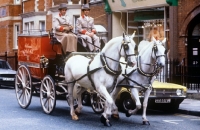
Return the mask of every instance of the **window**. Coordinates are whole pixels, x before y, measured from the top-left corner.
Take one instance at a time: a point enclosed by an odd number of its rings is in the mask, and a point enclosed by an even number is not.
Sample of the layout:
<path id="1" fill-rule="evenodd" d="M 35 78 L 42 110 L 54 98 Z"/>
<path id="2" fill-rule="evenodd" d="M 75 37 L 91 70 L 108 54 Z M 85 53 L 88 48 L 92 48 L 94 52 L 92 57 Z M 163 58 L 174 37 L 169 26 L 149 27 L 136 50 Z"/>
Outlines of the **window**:
<path id="1" fill-rule="evenodd" d="M 21 0 L 14 0 L 14 4 L 20 4 L 21 2 Z"/>
<path id="2" fill-rule="evenodd" d="M 45 21 L 40 21 L 39 23 L 39 27 L 40 31 L 45 31 Z"/>
<path id="3" fill-rule="evenodd" d="M 30 30 L 34 30 L 34 22 L 32 22 L 34 21 L 30 22 Z"/>
<path id="4" fill-rule="evenodd" d="M 18 47 L 18 36 L 20 32 L 20 23 L 14 23 L 13 32 L 13 49 L 17 49 Z"/>
<path id="5" fill-rule="evenodd" d="M 27 33 L 28 33 L 29 29 L 29 23 L 27 23 L 29 22 L 25 23 L 25 28 L 24 28 Z"/>

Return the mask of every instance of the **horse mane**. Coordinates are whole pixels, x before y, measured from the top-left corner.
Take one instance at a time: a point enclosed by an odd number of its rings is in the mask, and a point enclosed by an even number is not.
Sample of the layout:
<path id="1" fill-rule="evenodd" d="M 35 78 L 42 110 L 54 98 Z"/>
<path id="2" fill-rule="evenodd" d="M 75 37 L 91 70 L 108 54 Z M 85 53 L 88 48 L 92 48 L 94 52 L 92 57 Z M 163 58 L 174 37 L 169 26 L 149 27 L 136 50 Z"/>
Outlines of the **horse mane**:
<path id="1" fill-rule="evenodd" d="M 152 48 L 154 44 L 153 40 L 152 42 L 151 42 L 144 40 L 142 40 L 139 44 L 138 49 L 139 55 L 142 55 L 148 48 Z"/>
<path id="2" fill-rule="evenodd" d="M 107 42 L 102 50 L 102 51 L 107 50 L 114 44 L 122 40 L 119 40 L 121 38 L 122 39 L 122 37 L 120 36 L 118 37 L 116 37 L 112 39 L 108 42 Z"/>

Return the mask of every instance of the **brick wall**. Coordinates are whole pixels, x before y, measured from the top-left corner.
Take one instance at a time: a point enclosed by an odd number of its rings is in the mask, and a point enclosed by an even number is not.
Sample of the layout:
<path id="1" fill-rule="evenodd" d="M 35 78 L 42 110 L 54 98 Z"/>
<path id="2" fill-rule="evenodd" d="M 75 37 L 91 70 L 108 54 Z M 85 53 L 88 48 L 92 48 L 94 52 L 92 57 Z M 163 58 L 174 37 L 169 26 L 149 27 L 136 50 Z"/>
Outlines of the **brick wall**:
<path id="1" fill-rule="evenodd" d="M 39 0 L 38 3 L 38 7 L 37 7 L 39 11 L 44 11 L 45 7 L 45 1 L 43 0 Z"/>
<path id="2" fill-rule="evenodd" d="M 33 12 L 35 11 L 35 0 L 30 0 L 23 2 L 24 4 L 24 13 Z"/>
<path id="3" fill-rule="evenodd" d="M 0 0 L 0 6 L 3 5 L 9 4 L 13 4 L 13 0 Z"/>
<path id="4" fill-rule="evenodd" d="M 46 30 L 51 30 L 52 28 L 52 14 L 48 15 L 46 17 Z"/>
<path id="5" fill-rule="evenodd" d="M 106 13 L 104 9 L 104 4 L 98 4 L 96 5 L 91 5 L 90 8 L 91 8 L 90 15 L 91 16 L 94 18 L 94 24 L 97 25 L 101 25 L 105 27 L 107 30 L 108 28 L 108 23 L 106 22 L 108 22 Z"/>

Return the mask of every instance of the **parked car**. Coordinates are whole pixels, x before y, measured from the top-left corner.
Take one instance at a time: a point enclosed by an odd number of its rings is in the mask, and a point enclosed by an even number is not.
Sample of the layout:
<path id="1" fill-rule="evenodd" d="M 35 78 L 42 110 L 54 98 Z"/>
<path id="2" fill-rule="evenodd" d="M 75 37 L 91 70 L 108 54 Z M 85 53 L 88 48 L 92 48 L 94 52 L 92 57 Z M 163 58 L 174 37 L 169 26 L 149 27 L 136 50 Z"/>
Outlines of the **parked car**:
<path id="1" fill-rule="evenodd" d="M 4 60 L 0 59 L 0 88 L 1 86 L 1 85 L 12 86 L 14 87 L 15 85 L 15 79 L 16 71 L 12 69 L 8 62 Z"/>
<path id="2" fill-rule="evenodd" d="M 154 81 L 153 85 L 152 83 L 153 88 L 148 101 L 148 109 L 153 109 L 169 111 L 173 112 L 177 110 L 179 108 L 179 104 L 186 98 L 187 90 L 188 89 L 184 86 L 172 83 L 164 83 L 156 81 Z M 119 110 L 126 111 L 130 109 L 134 109 L 136 107 L 134 99 L 131 96 L 130 90 L 126 88 L 122 88 L 122 89 L 118 94 L 116 101 L 115 100 L 117 107 L 118 105 Z M 104 99 L 98 97 L 96 93 L 92 96 L 87 92 L 86 91 L 87 96 L 83 95 L 83 97 L 87 97 L 87 98 L 83 98 L 84 105 L 87 101 L 87 106 L 89 102 L 89 100 L 94 112 L 99 113 L 103 112 L 103 110 L 99 109 L 100 108 L 104 108 L 97 103 L 100 102 Z M 141 105 L 142 103 L 144 98 L 142 93 L 139 93 L 139 97 L 141 101 Z M 88 97 L 90 96 L 90 100 Z M 97 107 L 99 107 L 98 108 L 94 108 Z"/>
<path id="3" fill-rule="evenodd" d="M 153 109 L 169 111 L 173 112 L 177 110 L 178 109 L 180 104 L 186 97 L 187 92 L 187 88 L 184 86 L 172 83 L 166 83 L 155 81 L 154 81 L 153 85 L 152 83 L 153 88 L 148 100 L 148 109 Z M 123 111 L 127 111 L 129 109 L 133 109 L 136 107 L 135 104 L 134 100 L 131 97 L 130 91 L 127 90 L 129 89 L 123 88 L 119 93 L 116 102 L 117 106 L 123 110 Z M 142 104 L 144 98 L 142 93 L 140 93 L 140 98 Z"/>

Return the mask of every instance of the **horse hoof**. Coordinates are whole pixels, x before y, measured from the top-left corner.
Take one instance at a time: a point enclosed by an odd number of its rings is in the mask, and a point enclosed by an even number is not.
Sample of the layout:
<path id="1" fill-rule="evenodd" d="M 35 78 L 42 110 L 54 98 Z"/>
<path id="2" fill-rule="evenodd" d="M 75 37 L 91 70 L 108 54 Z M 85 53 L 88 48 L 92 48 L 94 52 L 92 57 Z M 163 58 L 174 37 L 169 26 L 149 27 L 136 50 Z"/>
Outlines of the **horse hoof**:
<path id="1" fill-rule="evenodd" d="M 76 121 L 80 119 L 77 117 L 79 116 L 76 115 L 72 116 L 72 120 L 76 120 Z"/>
<path id="2" fill-rule="evenodd" d="M 126 117 L 130 117 L 131 115 L 127 110 L 126 113 Z"/>
<path id="3" fill-rule="evenodd" d="M 104 126 L 108 126 L 108 127 L 112 126 L 109 120 L 107 119 L 102 115 L 100 119 L 101 123 L 105 124 L 104 125 Z"/>
<path id="4" fill-rule="evenodd" d="M 116 120 L 119 120 L 119 114 L 112 114 L 111 117 L 112 118 Z"/>
<path id="5" fill-rule="evenodd" d="M 150 125 L 149 121 L 143 121 L 143 125 Z"/>
<path id="6" fill-rule="evenodd" d="M 80 114 L 80 112 L 76 111 L 75 110 L 75 114 L 79 116 Z"/>

